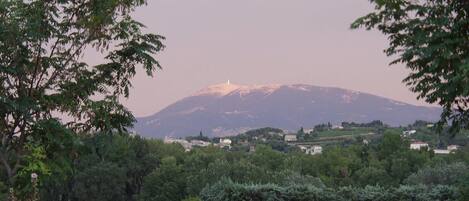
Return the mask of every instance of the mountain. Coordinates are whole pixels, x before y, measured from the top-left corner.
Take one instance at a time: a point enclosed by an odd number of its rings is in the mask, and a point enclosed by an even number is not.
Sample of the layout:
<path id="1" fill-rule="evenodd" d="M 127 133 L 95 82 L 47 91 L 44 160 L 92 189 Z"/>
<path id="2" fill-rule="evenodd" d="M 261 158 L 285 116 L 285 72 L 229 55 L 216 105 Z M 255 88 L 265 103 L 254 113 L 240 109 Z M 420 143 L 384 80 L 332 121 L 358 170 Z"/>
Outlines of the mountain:
<path id="1" fill-rule="evenodd" d="M 336 124 L 344 121 L 353 122 L 369 122 L 373 120 L 381 120 L 390 125 L 407 125 L 417 120 L 434 121 L 438 119 L 441 112 L 440 108 L 417 106 L 361 92 L 331 87 L 321 87 L 301 84 L 291 85 L 268 85 L 246 86 L 232 84 L 228 83 L 210 86 L 169 106 L 157 113 L 148 117 L 138 118 L 134 130 L 142 136 L 160 138 L 166 136 L 180 137 L 199 134 L 200 131 L 209 136 L 223 136 L 237 134 L 253 128 L 268 127 L 275 127 L 290 130 L 297 130 L 301 127 L 309 128 L 317 124 L 330 122 Z"/>

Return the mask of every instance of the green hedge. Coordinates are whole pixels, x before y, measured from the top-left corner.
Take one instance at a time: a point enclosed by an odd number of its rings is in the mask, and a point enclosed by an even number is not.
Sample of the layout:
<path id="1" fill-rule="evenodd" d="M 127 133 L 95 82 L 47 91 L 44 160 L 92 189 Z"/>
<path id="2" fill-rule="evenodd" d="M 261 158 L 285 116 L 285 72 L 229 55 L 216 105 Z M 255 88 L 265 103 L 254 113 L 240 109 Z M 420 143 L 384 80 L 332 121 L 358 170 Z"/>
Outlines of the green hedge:
<path id="1" fill-rule="evenodd" d="M 338 189 L 320 188 L 308 185 L 297 185 L 281 186 L 273 184 L 258 185 L 250 184 L 241 184 L 235 183 L 229 180 L 223 180 L 212 186 L 206 187 L 201 193 L 201 199 L 204 201 L 445 201 L 458 200 L 459 197 L 457 189 L 453 187 L 440 185 L 431 187 L 421 185 L 409 186 L 402 186 L 398 188 L 385 188 L 374 186 L 368 186 L 364 188 L 343 187 Z"/>

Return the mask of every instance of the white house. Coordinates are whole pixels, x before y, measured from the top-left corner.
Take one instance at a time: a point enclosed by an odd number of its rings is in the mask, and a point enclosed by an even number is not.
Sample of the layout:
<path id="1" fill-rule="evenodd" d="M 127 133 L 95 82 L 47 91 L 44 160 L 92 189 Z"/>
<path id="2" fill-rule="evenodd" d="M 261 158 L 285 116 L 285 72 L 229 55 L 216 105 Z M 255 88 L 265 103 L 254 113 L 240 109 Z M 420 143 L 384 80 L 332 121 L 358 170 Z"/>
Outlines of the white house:
<path id="1" fill-rule="evenodd" d="M 416 142 L 412 142 L 410 145 L 410 149 L 417 150 L 419 150 L 425 147 L 427 147 L 428 149 L 429 145 L 429 144 L 424 142 L 420 142 L 418 141 Z"/>
<path id="2" fill-rule="evenodd" d="M 166 144 L 170 144 L 177 143 L 181 145 L 182 145 L 186 152 L 190 151 L 192 148 L 192 144 L 190 143 L 186 140 L 180 139 L 176 139 L 166 136 L 164 139 L 164 143 Z"/>
<path id="3" fill-rule="evenodd" d="M 332 128 L 333 129 L 337 130 L 341 130 L 345 128 L 344 127 L 340 125 L 333 125 Z"/>
<path id="4" fill-rule="evenodd" d="M 433 150 L 435 154 L 449 154 L 452 153 L 448 150 L 440 149 L 436 149 L 434 150 Z"/>
<path id="5" fill-rule="evenodd" d="M 206 147 L 212 144 L 209 142 L 198 140 L 191 140 L 190 145 L 191 143 L 191 146 Z"/>
<path id="6" fill-rule="evenodd" d="M 457 145 L 449 145 L 448 147 L 447 145 L 447 150 L 449 150 L 451 152 L 457 151 L 459 148 L 459 146 Z"/>
<path id="7" fill-rule="evenodd" d="M 220 144 L 231 145 L 232 144 L 232 140 L 228 138 L 224 138 L 226 139 L 220 139 L 220 143 L 219 141 Z"/>
<path id="8" fill-rule="evenodd" d="M 285 142 L 288 142 L 297 141 L 297 137 L 296 134 L 285 134 L 284 139 Z"/>
<path id="9" fill-rule="evenodd" d="M 402 135 L 407 136 L 413 135 L 414 134 L 418 132 L 415 130 L 405 130 L 407 131 L 403 131 Z"/>
<path id="10" fill-rule="evenodd" d="M 218 144 L 218 146 L 222 148 L 226 147 L 231 148 L 232 140 L 227 138 L 224 139 L 220 138 L 220 140 Z"/>
<path id="11" fill-rule="evenodd" d="M 368 145 L 369 143 L 370 142 L 366 139 L 363 139 L 362 143 L 365 145 Z"/>
<path id="12" fill-rule="evenodd" d="M 311 150 L 310 153 L 311 155 L 322 154 L 322 147 L 317 145 L 313 146 L 312 146 L 310 150 Z"/>
<path id="13" fill-rule="evenodd" d="M 314 155 L 321 154 L 322 152 L 322 147 L 318 145 L 308 146 L 302 145 L 297 146 L 304 152 L 307 154 Z"/>
<path id="14" fill-rule="evenodd" d="M 451 145 L 447 146 L 447 149 L 443 150 L 445 149 L 435 149 L 434 152 L 436 154 L 449 154 L 454 152 L 458 150 L 459 146 L 457 145 Z"/>

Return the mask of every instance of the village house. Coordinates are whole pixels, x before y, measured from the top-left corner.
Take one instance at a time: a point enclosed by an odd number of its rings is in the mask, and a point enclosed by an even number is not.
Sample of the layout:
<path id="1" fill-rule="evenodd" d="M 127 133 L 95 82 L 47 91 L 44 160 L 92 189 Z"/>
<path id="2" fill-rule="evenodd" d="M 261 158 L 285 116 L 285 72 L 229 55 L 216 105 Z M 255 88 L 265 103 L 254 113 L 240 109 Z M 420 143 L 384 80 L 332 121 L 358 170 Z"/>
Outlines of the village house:
<path id="1" fill-rule="evenodd" d="M 344 127 L 340 125 L 334 125 L 333 124 L 332 129 L 336 130 L 340 130 L 344 129 Z"/>
<path id="2" fill-rule="evenodd" d="M 318 145 L 309 146 L 303 145 L 299 145 L 298 147 L 304 152 L 307 154 L 314 155 L 321 154 L 322 152 L 322 147 Z"/>
<path id="3" fill-rule="evenodd" d="M 448 148 L 446 149 L 435 149 L 434 152 L 436 154 L 448 154 L 453 153 L 458 150 L 459 146 L 457 145 L 450 145 L 446 147 Z"/>
<path id="4" fill-rule="evenodd" d="M 232 140 L 227 138 L 223 139 L 220 139 L 220 142 L 218 143 L 226 145 L 231 145 L 232 144 Z"/>
<path id="5" fill-rule="evenodd" d="M 363 139 L 362 143 L 365 145 L 368 145 L 369 143 L 370 142 L 366 139 Z"/>
<path id="6" fill-rule="evenodd" d="M 285 134 L 284 139 L 285 142 L 290 142 L 297 141 L 297 137 L 296 134 Z"/>
<path id="7" fill-rule="evenodd" d="M 416 150 L 420 150 L 425 147 L 428 148 L 429 146 L 429 144 L 424 142 L 416 141 L 417 142 L 412 142 L 410 145 L 410 149 Z"/>
<path id="8" fill-rule="evenodd" d="M 405 130 L 407 131 L 403 131 L 402 135 L 406 137 L 414 134 L 418 132 L 415 130 Z"/>
<path id="9" fill-rule="evenodd" d="M 232 140 L 227 138 L 223 139 L 221 137 L 219 142 L 218 145 L 220 148 L 224 148 L 226 147 L 230 149 L 231 148 Z"/>
<path id="10" fill-rule="evenodd" d="M 256 149 L 255 145 L 250 145 L 249 147 L 249 151 L 250 153 L 254 153 L 256 150 Z"/>
<path id="11" fill-rule="evenodd" d="M 435 154 L 450 154 L 451 152 L 450 151 L 446 149 L 447 150 L 443 149 L 435 149 L 433 150 Z"/>
<path id="12" fill-rule="evenodd" d="M 164 139 L 164 143 L 167 144 L 171 144 L 175 143 L 180 144 L 184 148 L 186 152 L 190 151 L 192 148 L 192 144 L 187 141 L 188 140 L 181 139 L 177 139 L 166 136 Z"/>
<path id="13" fill-rule="evenodd" d="M 449 152 L 454 152 L 458 150 L 459 149 L 459 145 L 449 145 L 448 147 L 447 145 L 447 150 L 451 151 Z"/>
<path id="14" fill-rule="evenodd" d="M 208 146 L 212 144 L 209 142 L 204 141 L 200 140 L 191 140 L 190 143 L 192 147 L 196 146 L 201 147 L 206 147 Z"/>

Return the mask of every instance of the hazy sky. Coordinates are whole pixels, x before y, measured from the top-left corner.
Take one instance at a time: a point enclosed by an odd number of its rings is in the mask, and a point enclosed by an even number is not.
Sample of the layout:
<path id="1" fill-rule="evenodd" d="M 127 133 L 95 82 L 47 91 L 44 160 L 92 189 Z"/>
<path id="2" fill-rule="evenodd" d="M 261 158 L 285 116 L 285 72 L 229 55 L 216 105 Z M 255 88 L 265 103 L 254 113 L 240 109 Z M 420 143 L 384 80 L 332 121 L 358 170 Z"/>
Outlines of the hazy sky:
<path id="1" fill-rule="evenodd" d="M 300 83 L 324 86 L 334 86 L 367 92 L 419 105 L 425 104 L 415 99 L 416 95 L 411 93 L 401 82 L 407 71 L 401 66 L 388 66 L 390 59 L 385 56 L 382 50 L 387 46 L 387 39 L 379 33 L 353 30 L 348 29 L 354 19 L 367 13 L 372 8 L 367 0 L 149 0 L 148 6 L 138 9 L 135 15 L 137 19 L 147 25 L 147 31 L 164 35 L 167 39 L 164 44 L 168 47 L 157 57 L 165 69 L 157 72 L 155 78 L 146 78 L 142 72 L 134 80 L 134 87 L 130 98 L 125 101 L 126 106 L 132 110 L 137 117 L 153 114 L 168 105 L 204 87 L 229 80 L 237 84 L 289 84 Z"/>

